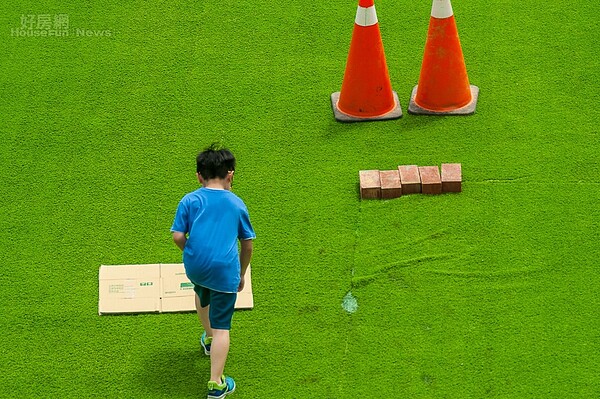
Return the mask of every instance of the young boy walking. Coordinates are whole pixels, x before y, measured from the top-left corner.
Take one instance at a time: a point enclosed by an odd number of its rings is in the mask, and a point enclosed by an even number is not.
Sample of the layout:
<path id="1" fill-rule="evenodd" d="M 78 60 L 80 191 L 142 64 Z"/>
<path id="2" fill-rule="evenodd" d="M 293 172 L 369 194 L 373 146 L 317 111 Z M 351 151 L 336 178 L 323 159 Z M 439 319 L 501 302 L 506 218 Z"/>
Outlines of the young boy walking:
<path id="1" fill-rule="evenodd" d="M 229 150 L 220 148 L 214 144 L 198 155 L 196 160 L 198 180 L 202 187 L 184 196 L 178 206 L 171 232 L 175 243 L 183 252 L 183 261 L 187 276 L 195 287 L 197 313 L 204 330 L 200 340 L 202 347 L 211 360 L 211 376 L 208 385 L 208 399 L 220 399 L 233 392 L 236 386 L 233 378 L 223 375 L 230 344 L 229 334 L 237 293 L 244 288 L 244 276 L 252 255 L 252 240 L 256 236 L 249 219 L 248 211 L 243 201 L 231 192 L 236 163 L 235 157 Z M 238 240 L 240 244 L 240 250 L 238 255 Z"/>

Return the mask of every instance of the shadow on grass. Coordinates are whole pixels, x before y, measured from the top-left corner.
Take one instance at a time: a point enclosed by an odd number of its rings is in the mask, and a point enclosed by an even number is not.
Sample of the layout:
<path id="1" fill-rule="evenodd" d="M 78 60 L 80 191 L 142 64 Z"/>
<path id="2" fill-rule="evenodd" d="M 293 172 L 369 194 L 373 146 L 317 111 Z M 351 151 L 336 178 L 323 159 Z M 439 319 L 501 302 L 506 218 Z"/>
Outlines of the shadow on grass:
<path id="1" fill-rule="evenodd" d="M 380 121 L 350 122 L 351 123 L 338 122 L 332 117 L 329 124 L 325 138 L 334 138 L 340 135 L 348 135 L 357 132 L 363 132 L 365 126 L 370 126 L 375 127 L 379 126 L 387 128 L 391 126 L 395 127 L 401 131 L 409 132 L 413 130 L 422 130 L 441 123 L 447 116 L 435 116 L 415 115 L 409 114 L 403 107 L 403 116 L 399 119 Z"/>
<path id="2" fill-rule="evenodd" d="M 170 348 L 168 349 L 161 349 L 151 352 L 144 360 L 144 371 L 141 373 L 137 382 L 141 390 L 156 395 L 162 395 L 166 397 L 202 397 L 206 392 L 206 381 L 210 374 L 210 359 L 206 357 L 198 350 L 193 351 L 181 349 Z"/>

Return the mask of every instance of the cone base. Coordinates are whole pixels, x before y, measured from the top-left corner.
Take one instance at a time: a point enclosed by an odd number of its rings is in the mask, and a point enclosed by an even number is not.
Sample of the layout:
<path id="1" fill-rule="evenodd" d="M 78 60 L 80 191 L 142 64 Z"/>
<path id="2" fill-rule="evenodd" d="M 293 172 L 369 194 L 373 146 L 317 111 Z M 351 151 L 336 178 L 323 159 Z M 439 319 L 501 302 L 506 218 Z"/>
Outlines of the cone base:
<path id="1" fill-rule="evenodd" d="M 332 107 L 334 114 L 335 119 L 340 122 L 348 123 L 357 122 L 376 121 L 396 119 L 401 118 L 403 114 L 397 93 L 394 91 L 392 91 L 395 103 L 395 107 L 390 111 L 384 114 L 378 116 L 368 117 L 358 117 L 344 113 L 337 107 L 338 99 L 339 101 L 340 92 L 336 92 L 331 94 L 331 101 Z"/>
<path id="2" fill-rule="evenodd" d="M 470 85 L 470 89 L 472 97 L 471 102 L 463 107 L 452 110 L 446 111 L 437 111 L 424 108 L 416 104 L 414 100 L 416 96 L 417 90 L 418 85 L 413 88 L 408 108 L 408 112 L 411 114 L 420 115 L 471 115 L 475 113 L 478 98 L 479 90 L 478 86 Z"/>

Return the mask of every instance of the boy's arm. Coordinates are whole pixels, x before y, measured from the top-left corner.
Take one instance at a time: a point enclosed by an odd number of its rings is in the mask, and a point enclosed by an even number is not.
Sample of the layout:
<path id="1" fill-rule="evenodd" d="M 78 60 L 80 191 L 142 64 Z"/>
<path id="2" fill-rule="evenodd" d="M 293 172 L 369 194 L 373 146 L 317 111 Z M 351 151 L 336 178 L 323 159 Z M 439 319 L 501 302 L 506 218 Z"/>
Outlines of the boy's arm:
<path id="1" fill-rule="evenodd" d="M 246 240 L 240 240 L 241 247 L 240 252 L 241 277 L 240 284 L 238 290 L 238 292 L 243 290 L 245 282 L 244 277 L 247 269 L 250 263 L 251 258 L 253 249 L 253 241 L 250 239 Z"/>
<path id="2" fill-rule="evenodd" d="M 173 238 L 173 240 L 178 247 L 183 251 L 185 247 L 187 241 L 186 234 L 181 232 L 174 231 L 172 232 Z"/>

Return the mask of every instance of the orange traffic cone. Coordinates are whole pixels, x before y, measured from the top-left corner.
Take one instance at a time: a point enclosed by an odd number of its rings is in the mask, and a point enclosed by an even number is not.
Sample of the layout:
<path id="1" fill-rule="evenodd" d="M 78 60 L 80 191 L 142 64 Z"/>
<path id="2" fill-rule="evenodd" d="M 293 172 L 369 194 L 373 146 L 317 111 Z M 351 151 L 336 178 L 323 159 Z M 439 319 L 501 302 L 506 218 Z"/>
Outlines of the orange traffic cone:
<path id="1" fill-rule="evenodd" d="M 408 110 L 412 114 L 445 115 L 467 115 L 475 112 L 479 91 L 477 86 L 470 85 L 464 61 L 455 20 L 450 0 L 433 0 L 431 15 L 419 81 L 413 90 Z"/>
<path id="2" fill-rule="evenodd" d="M 341 90 L 332 94 L 331 98 L 335 119 L 342 122 L 350 122 L 394 119 L 402 117 L 402 111 L 396 92 L 392 91 L 377 17 L 373 0 L 359 0 L 350 48 Z"/>

